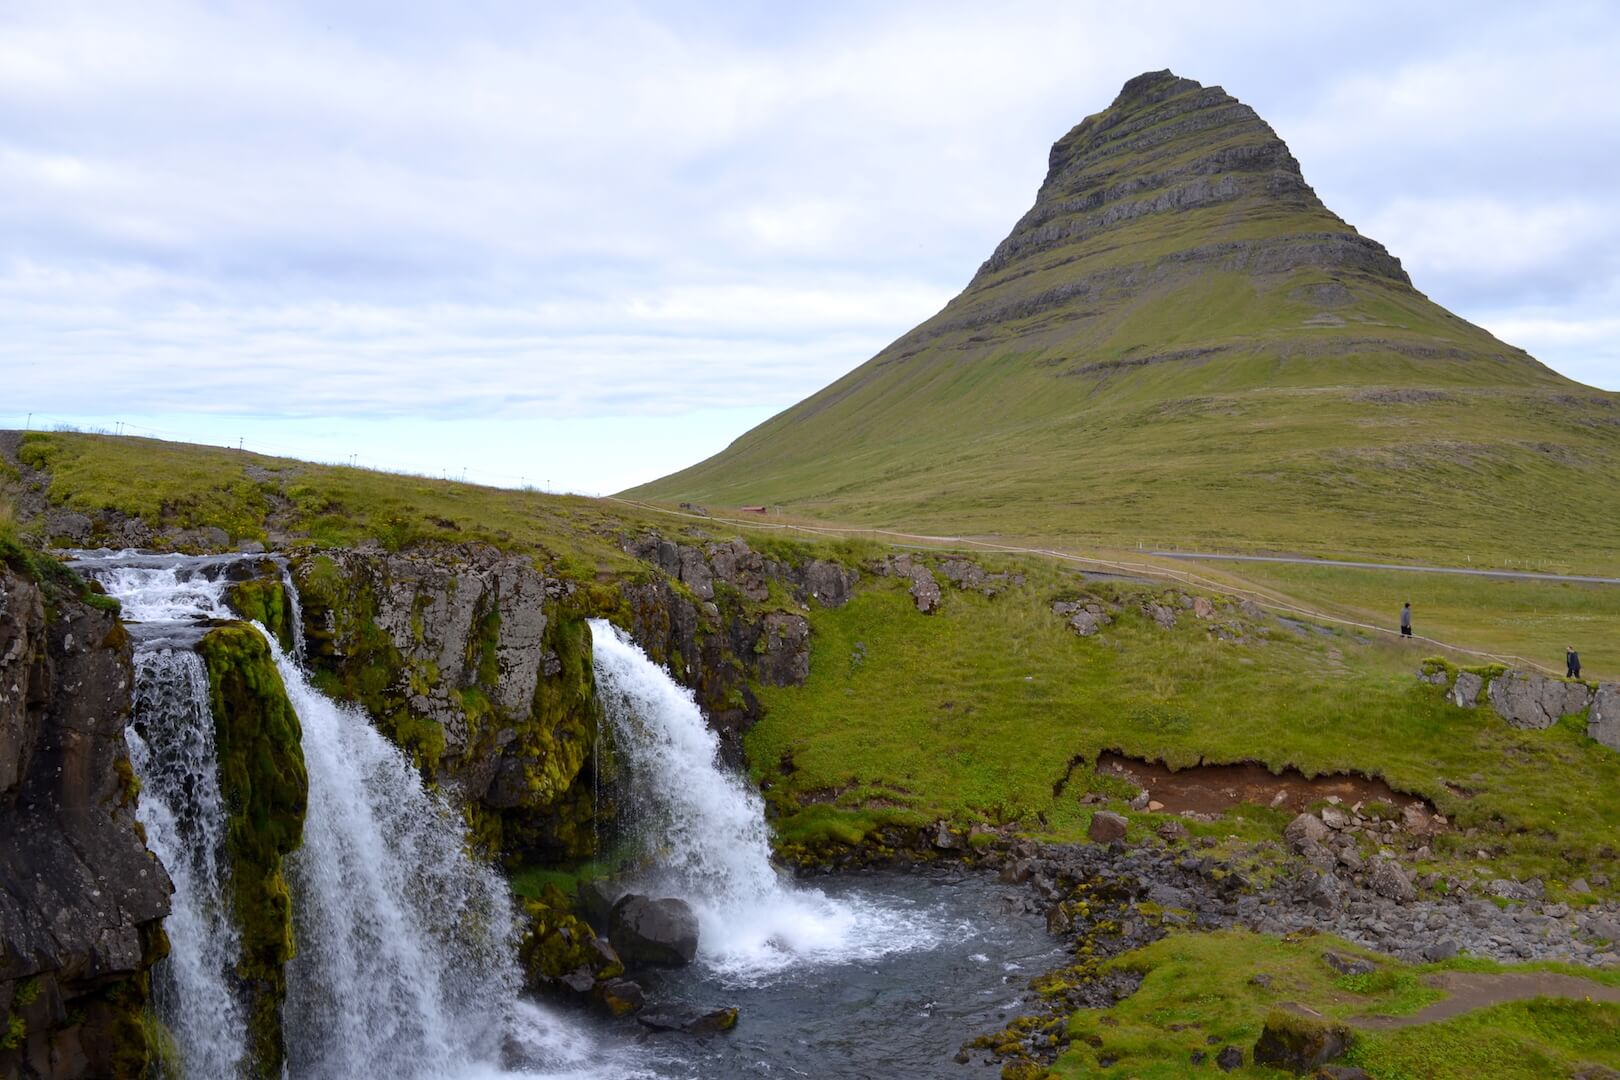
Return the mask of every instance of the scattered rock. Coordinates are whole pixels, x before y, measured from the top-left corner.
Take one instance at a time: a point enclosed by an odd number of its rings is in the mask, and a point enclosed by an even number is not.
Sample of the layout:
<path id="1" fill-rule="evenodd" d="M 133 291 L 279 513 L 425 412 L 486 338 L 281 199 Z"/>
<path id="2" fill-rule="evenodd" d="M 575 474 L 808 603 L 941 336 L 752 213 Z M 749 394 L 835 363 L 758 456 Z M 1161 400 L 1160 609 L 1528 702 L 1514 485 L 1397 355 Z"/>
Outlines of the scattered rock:
<path id="1" fill-rule="evenodd" d="M 1176 625 L 1176 614 L 1174 610 L 1161 604 L 1151 602 L 1144 605 L 1143 610 L 1158 625 L 1163 629 L 1173 629 Z"/>
<path id="2" fill-rule="evenodd" d="M 1350 956 L 1329 950 L 1322 953 L 1322 959 L 1330 967 L 1344 975 L 1362 975 L 1374 973 L 1377 966 L 1365 958 Z"/>
<path id="3" fill-rule="evenodd" d="M 1180 821 L 1169 820 L 1160 824 L 1155 831 L 1159 837 L 1168 842 L 1186 839 L 1190 835 L 1187 829 Z"/>
<path id="4" fill-rule="evenodd" d="M 1195 617 L 1202 620 L 1208 620 L 1215 617 L 1215 608 L 1213 604 L 1208 598 L 1200 596 L 1193 599 L 1192 610 Z"/>
<path id="5" fill-rule="evenodd" d="M 1425 959 L 1431 962 L 1439 962 L 1457 957 L 1461 949 L 1455 939 L 1445 938 L 1423 947 L 1422 954 Z"/>
<path id="6" fill-rule="evenodd" d="M 1369 885 L 1377 894 L 1401 903 L 1409 903 L 1416 899 L 1416 891 L 1408 875 L 1395 861 L 1387 859 L 1378 859 L 1373 865 L 1369 881 Z"/>
<path id="7" fill-rule="evenodd" d="M 1243 1067 L 1245 1056 L 1243 1051 L 1239 1046 L 1227 1045 L 1216 1056 L 1216 1065 L 1224 1072 L 1231 1072 Z"/>
<path id="8" fill-rule="evenodd" d="M 927 567 L 920 564 L 912 564 L 908 575 L 911 581 L 910 592 L 918 611 L 924 614 L 931 614 L 938 608 L 941 598 L 941 591 L 938 583 Z"/>
<path id="9" fill-rule="evenodd" d="M 1301 813 L 1284 829 L 1284 838 L 1290 850 L 1296 854 L 1303 854 L 1325 842 L 1330 833 L 1328 828 L 1321 819 L 1311 813 Z"/>
<path id="10" fill-rule="evenodd" d="M 1305 1074 L 1343 1055 L 1350 1047 L 1351 1035 L 1348 1028 L 1331 1022 L 1317 1013 L 1296 1006 L 1288 1009 L 1274 1009 L 1268 1016 L 1254 1048 L 1254 1060 L 1257 1065 L 1267 1065 L 1300 1075 Z"/>
<path id="11" fill-rule="evenodd" d="M 1333 805 L 1322 807 L 1320 815 L 1323 824 L 1334 830 L 1344 830 L 1351 826 L 1351 816 L 1338 807 Z"/>
<path id="12" fill-rule="evenodd" d="M 682 966 L 691 962 L 695 956 L 698 943 L 698 924 L 695 914 L 685 901 L 675 898 L 655 899 L 632 893 L 620 899 L 612 909 L 609 936 L 619 954 L 628 962 L 664 966 Z"/>
<path id="13" fill-rule="evenodd" d="M 1127 819 L 1120 815 L 1106 811 L 1098 811 L 1093 814 L 1088 830 L 1088 836 L 1093 842 L 1106 843 L 1118 840 L 1124 840 L 1127 829 Z"/>

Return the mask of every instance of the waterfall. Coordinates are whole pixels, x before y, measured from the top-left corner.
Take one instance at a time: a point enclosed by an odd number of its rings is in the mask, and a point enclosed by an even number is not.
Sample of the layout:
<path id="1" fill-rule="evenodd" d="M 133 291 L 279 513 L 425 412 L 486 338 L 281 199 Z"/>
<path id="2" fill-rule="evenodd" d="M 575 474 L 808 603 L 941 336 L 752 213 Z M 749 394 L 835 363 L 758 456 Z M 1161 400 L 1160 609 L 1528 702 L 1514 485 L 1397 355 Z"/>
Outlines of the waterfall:
<path id="1" fill-rule="evenodd" d="M 520 981 L 515 962 L 515 920 L 504 882 L 494 869 L 469 857 L 461 819 L 445 801 L 429 793 L 405 755 L 376 731 L 359 710 L 332 702 L 311 686 L 300 669 L 267 637 L 302 729 L 309 798 L 303 847 L 290 858 L 298 953 L 289 966 L 285 1027 L 292 1075 L 314 1078 L 446 1076 L 462 1063 L 497 1052 Z"/>
<path id="2" fill-rule="evenodd" d="M 231 916 L 225 869 L 220 861 L 226 826 L 226 813 L 215 768 L 213 719 L 210 712 L 208 676 L 199 657 L 189 651 L 161 647 L 137 650 L 133 725 L 125 730 L 132 764 L 142 786 L 136 814 L 145 829 L 148 845 L 167 869 L 175 887 L 165 927 L 170 940 L 170 956 L 154 969 L 153 1002 L 172 1032 L 193 1076 L 226 1077 L 236 1074 L 246 1043 L 245 1018 L 229 977 L 239 957 L 239 939 Z"/>
<path id="3" fill-rule="evenodd" d="M 831 899 L 817 890 L 793 886 L 770 863 L 770 836 L 762 800 L 743 778 L 720 765 L 717 739 L 692 695 L 620 631 L 603 620 L 592 620 L 593 660 L 598 692 L 631 776 L 627 796 L 629 821 L 651 866 L 636 888 L 679 897 L 691 904 L 700 921 L 699 961 L 739 983 L 761 980 L 798 964 L 864 959 L 936 945 L 945 929 L 925 914 L 890 910 L 860 898 Z"/>
<path id="4" fill-rule="evenodd" d="M 606 1055 L 593 1041 L 519 995 L 514 909 L 501 876 L 468 854 L 466 830 L 455 810 L 425 787 L 406 756 L 373 729 L 363 711 L 331 702 L 312 687 L 298 663 L 264 634 L 302 728 L 309 797 L 303 846 L 289 859 L 297 954 L 288 969 L 288 996 L 283 1016 L 288 1079 L 365 1078 L 631 1077 L 648 1075 L 623 1050 Z M 166 928 L 172 952 L 153 969 L 155 1006 L 179 1044 L 188 1079 L 211 1080 L 239 1075 L 246 1042 L 244 1010 L 233 989 L 239 939 L 228 901 L 228 869 L 221 858 L 226 816 L 218 778 L 207 672 L 191 648 L 211 619 L 235 618 L 222 599 L 236 556 L 194 557 L 79 552 L 74 564 L 120 600 L 136 647 L 135 719 L 126 736 L 142 790 L 137 811 L 155 851 L 176 884 Z M 284 576 L 293 613 L 299 609 L 290 576 Z"/>

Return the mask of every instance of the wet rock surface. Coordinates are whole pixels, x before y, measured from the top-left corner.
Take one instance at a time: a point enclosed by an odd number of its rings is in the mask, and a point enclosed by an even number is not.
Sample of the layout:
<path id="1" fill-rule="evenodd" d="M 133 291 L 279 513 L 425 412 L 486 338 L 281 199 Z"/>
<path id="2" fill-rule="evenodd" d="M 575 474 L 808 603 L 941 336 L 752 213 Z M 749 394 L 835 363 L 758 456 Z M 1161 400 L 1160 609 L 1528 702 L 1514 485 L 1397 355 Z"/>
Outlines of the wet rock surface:
<path id="1" fill-rule="evenodd" d="M 160 921 L 169 911 L 170 881 L 164 869 L 146 849 L 134 813 L 136 793 L 122 729 L 129 715 L 133 679 L 128 640 L 115 617 L 0 565 L 0 944 L 0 1033 L 12 1037 L 0 1051 L 0 1074 L 52 1078 L 136 1075 L 147 1059 L 138 1019 L 145 996 L 145 971 L 167 951 Z"/>

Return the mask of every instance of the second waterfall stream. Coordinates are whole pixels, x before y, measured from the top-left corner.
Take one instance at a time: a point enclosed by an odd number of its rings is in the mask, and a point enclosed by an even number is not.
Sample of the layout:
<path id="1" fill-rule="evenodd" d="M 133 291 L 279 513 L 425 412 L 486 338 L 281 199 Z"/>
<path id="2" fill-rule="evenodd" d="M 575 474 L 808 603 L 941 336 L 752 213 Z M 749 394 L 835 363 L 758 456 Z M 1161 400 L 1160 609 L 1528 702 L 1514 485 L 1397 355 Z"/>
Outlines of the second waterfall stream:
<path id="1" fill-rule="evenodd" d="M 834 899 L 813 888 L 794 886 L 770 864 L 770 837 L 762 799 L 742 777 L 722 766 L 718 743 L 691 691 L 678 684 L 623 632 L 604 620 L 591 620 L 596 686 L 620 756 L 626 761 L 631 780 L 626 791 L 630 824 L 645 865 L 636 890 L 687 900 L 700 918 L 699 961 L 730 982 L 756 982 L 798 965 L 867 959 L 936 945 L 946 930 L 937 921 L 914 910 L 899 910 L 857 897 Z"/>

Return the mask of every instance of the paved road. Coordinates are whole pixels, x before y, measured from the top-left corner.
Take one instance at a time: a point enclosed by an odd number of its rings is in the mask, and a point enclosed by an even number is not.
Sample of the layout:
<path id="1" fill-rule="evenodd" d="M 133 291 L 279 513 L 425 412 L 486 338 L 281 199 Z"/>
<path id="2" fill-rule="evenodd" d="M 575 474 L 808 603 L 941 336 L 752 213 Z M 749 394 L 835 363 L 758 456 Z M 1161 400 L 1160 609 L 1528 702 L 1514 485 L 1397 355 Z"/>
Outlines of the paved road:
<path id="1" fill-rule="evenodd" d="M 1159 557 L 1195 561 L 1212 560 L 1329 566 L 1335 567 L 1400 571 L 1578 583 L 1620 584 L 1620 578 L 1534 572 L 1351 561 L 1343 561 L 1291 556 L 1264 556 L 1189 552 L 1154 551 L 1147 553 Z"/>

